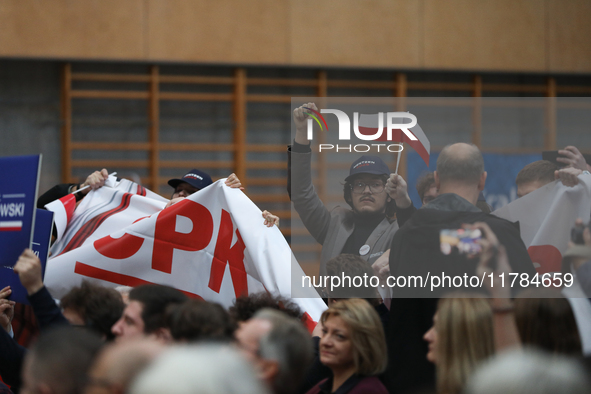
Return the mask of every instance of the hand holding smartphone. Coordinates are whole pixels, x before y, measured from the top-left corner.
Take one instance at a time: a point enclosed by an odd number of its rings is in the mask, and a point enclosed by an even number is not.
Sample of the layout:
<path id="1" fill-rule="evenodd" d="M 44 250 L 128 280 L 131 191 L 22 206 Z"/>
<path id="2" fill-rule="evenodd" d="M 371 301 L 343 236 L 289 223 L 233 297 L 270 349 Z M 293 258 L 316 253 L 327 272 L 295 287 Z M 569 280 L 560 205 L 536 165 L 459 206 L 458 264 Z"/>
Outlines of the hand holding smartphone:
<path id="1" fill-rule="evenodd" d="M 455 247 L 459 254 L 476 255 L 481 252 L 481 246 L 479 241 L 482 237 L 482 232 L 478 229 L 467 229 L 462 228 L 458 229 L 444 229 L 440 231 L 440 246 L 441 252 L 445 255 L 451 254 Z"/>

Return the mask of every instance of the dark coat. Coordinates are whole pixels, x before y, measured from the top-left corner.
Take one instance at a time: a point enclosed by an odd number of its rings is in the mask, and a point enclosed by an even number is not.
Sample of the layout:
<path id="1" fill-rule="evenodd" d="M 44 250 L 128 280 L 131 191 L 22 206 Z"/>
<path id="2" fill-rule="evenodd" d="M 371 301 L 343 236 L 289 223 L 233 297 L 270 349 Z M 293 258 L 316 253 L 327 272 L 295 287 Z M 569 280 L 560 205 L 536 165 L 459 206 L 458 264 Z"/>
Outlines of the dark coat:
<path id="1" fill-rule="evenodd" d="M 513 272 L 535 275 L 536 271 L 521 238 L 518 225 L 492 215 L 484 213 L 464 199 L 454 194 L 443 194 L 416 212 L 410 220 L 395 234 L 392 244 L 390 256 L 390 270 L 392 275 L 431 277 L 438 275 L 455 276 L 474 275 L 478 262 L 477 258 L 470 259 L 453 251 L 450 255 L 443 255 L 440 250 L 440 229 L 459 229 L 463 223 L 486 222 L 506 249 L 511 267 Z M 485 291 L 480 288 L 437 288 L 431 293 L 429 282 L 425 288 L 408 287 L 404 288 L 397 287 L 393 288 L 393 297 L 390 310 L 390 318 L 387 336 L 389 355 L 389 363 L 386 375 L 386 385 L 392 393 L 411 391 L 423 387 L 433 388 L 435 380 L 435 367 L 425 359 L 429 347 L 422 337 L 432 325 L 439 297 L 451 291 Z"/>

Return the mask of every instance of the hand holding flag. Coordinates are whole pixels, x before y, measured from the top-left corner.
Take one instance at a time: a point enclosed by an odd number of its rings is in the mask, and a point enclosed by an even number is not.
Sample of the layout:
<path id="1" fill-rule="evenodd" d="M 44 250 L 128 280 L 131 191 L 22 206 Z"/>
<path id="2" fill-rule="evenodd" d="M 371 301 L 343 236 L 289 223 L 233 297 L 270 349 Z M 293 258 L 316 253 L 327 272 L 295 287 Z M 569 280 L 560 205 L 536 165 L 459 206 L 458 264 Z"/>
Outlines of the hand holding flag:
<path id="1" fill-rule="evenodd" d="M 81 191 L 89 189 L 95 190 L 105 185 L 105 183 L 109 177 L 117 175 L 117 171 L 110 174 L 109 175 L 106 169 L 102 169 L 100 172 L 96 171 L 92 174 L 88 176 L 84 184 L 80 185 L 83 186 L 72 193 L 73 195 Z M 85 195 L 89 192 L 87 191 L 83 194 Z"/>

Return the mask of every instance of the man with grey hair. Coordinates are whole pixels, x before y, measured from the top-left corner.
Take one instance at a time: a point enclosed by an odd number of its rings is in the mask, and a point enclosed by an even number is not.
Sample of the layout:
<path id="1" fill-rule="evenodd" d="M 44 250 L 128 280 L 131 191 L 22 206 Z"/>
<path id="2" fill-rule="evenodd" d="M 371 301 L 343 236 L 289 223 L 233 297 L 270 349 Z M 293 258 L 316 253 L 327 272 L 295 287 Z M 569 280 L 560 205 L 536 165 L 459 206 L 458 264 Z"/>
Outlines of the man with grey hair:
<path id="1" fill-rule="evenodd" d="M 436 198 L 418 210 L 404 226 L 394 236 L 389 261 L 391 275 L 395 277 L 416 278 L 441 277 L 461 278 L 462 282 L 458 289 L 457 280 L 452 284 L 450 280 L 432 288 L 432 280 L 425 287 L 409 282 L 405 287 L 393 286 L 388 333 L 389 357 L 386 384 L 392 392 L 414 391 L 422 386 L 433 387 L 435 379 L 435 368 L 427 360 L 428 345 L 422 338 L 432 325 L 432 320 L 436 310 L 438 299 L 451 290 L 476 290 L 463 280 L 475 275 L 478 260 L 454 250 L 447 254 L 442 253 L 440 247 L 440 231 L 445 229 L 458 230 L 465 224 L 486 222 L 506 249 L 512 273 L 527 273 L 531 278 L 536 272 L 520 235 L 518 225 L 483 212 L 475 206 L 486 181 L 487 174 L 484 169 L 484 160 L 478 148 L 472 144 L 458 143 L 444 148 L 438 157 L 436 170 L 433 175 L 439 194 Z"/>
<path id="2" fill-rule="evenodd" d="M 312 342 L 309 334 L 301 322 L 278 311 L 269 309 L 263 309 L 255 314 L 251 319 L 241 324 L 235 335 L 239 347 L 245 356 L 255 367 L 257 375 L 275 393 L 297 393 L 302 385 L 302 381 L 313 356 Z"/>

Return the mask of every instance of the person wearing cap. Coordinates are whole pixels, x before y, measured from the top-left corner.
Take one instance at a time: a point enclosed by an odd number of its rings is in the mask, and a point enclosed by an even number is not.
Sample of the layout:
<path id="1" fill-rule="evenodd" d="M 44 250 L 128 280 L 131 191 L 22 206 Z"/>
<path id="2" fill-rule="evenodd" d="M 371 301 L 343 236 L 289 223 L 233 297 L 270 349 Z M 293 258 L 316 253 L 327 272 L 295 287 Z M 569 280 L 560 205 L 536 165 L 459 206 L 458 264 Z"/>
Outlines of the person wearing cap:
<path id="1" fill-rule="evenodd" d="M 165 207 L 165 209 L 196 192 L 212 184 L 213 182 L 209 174 L 206 173 L 197 169 L 192 169 L 181 178 L 175 178 L 168 181 L 169 185 L 174 188 L 174 191 L 169 202 Z M 265 220 L 264 224 L 268 227 L 275 225 L 279 226 L 280 220 L 278 216 L 272 214 L 266 210 L 264 210 L 261 215 Z M 238 177 L 233 173 L 227 177 L 225 184 L 232 188 L 237 188 L 244 190 Z"/>
<path id="2" fill-rule="evenodd" d="M 38 208 L 43 208 L 47 204 L 79 189 L 89 186 L 90 187 L 76 194 L 77 201 L 81 200 L 90 190 L 95 190 L 101 188 L 109 177 L 107 169 L 91 173 L 83 184 L 63 184 L 57 185 L 38 198 L 37 205 Z M 211 176 L 204 172 L 197 169 L 192 169 L 181 178 L 174 178 L 169 180 L 168 183 L 174 190 L 170 202 L 164 207 L 166 208 L 213 183 Z M 265 210 L 262 215 L 265 220 L 265 224 L 269 227 L 275 225 L 279 226 L 279 218 Z M 225 184 L 230 187 L 244 189 L 238 177 L 233 173 L 226 178 Z"/>
<path id="3" fill-rule="evenodd" d="M 209 174 L 206 173 L 197 169 L 192 169 L 181 178 L 174 178 L 169 180 L 168 184 L 175 189 L 170 200 L 165 207 L 165 209 L 200 190 L 214 183 L 213 182 Z M 227 177 L 225 184 L 232 188 L 239 188 L 243 190 L 241 183 L 237 176 L 233 173 Z"/>
<path id="4" fill-rule="evenodd" d="M 197 169 L 192 169 L 181 178 L 175 178 L 168 181 L 169 185 L 175 189 L 171 197 L 171 200 L 181 197 L 186 197 L 212 184 L 213 182 L 210 176 L 206 173 Z M 236 175 L 233 173 L 226 178 L 225 184 L 230 187 L 244 189 L 242 186 L 240 181 Z"/>
<path id="5" fill-rule="evenodd" d="M 107 169 L 103 169 L 100 171 L 96 171 L 90 174 L 84 183 L 80 184 L 63 184 L 57 185 L 39 197 L 37 204 L 37 208 L 42 208 L 47 204 L 77 190 L 82 189 L 86 186 L 90 187 L 76 194 L 77 202 L 81 199 L 91 190 L 95 190 L 101 188 L 109 177 Z M 212 184 L 213 182 L 210 176 L 206 173 L 197 169 L 193 169 L 179 179 L 169 179 L 168 184 L 175 189 L 171 197 L 171 200 L 181 197 L 186 197 Z M 243 189 L 240 180 L 233 172 L 227 179 L 225 183 L 230 187 Z"/>
<path id="6" fill-rule="evenodd" d="M 387 253 L 394 235 L 398 229 L 401 217 L 408 218 L 415 210 L 408 195 L 406 182 L 400 175 L 390 175 L 389 167 L 378 157 L 366 155 L 353 162 L 344 186 L 344 199 L 351 208 L 337 207 L 330 211 L 324 205 L 316 193 L 311 180 L 311 153 L 310 144 L 306 137 L 308 110 L 304 107 L 316 109 L 315 104 L 309 103 L 294 110 L 293 118 L 296 126 L 296 136 L 293 144 L 288 150 L 289 163 L 291 168 L 291 184 L 288 192 L 297 212 L 310 233 L 322 247 L 320 266 L 320 275 L 326 275 L 326 265 L 327 261 L 343 253 L 358 255 L 371 264 L 377 263 L 381 256 L 387 265 Z M 398 219 L 393 218 L 395 212 Z"/>
<path id="7" fill-rule="evenodd" d="M 210 176 L 206 173 L 197 169 L 192 169 L 181 178 L 170 179 L 168 183 L 174 190 L 171 199 L 182 197 L 186 197 L 212 184 L 213 182 Z M 227 179 L 226 184 L 231 187 L 231 181 L 239 181 L 235 174 L 231 174 Z"/>

